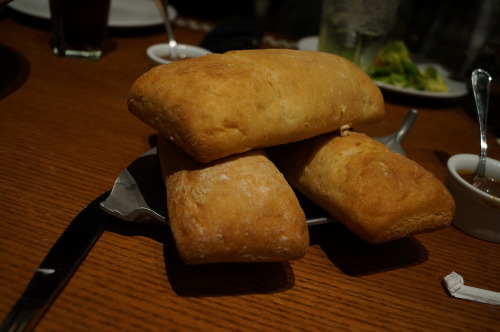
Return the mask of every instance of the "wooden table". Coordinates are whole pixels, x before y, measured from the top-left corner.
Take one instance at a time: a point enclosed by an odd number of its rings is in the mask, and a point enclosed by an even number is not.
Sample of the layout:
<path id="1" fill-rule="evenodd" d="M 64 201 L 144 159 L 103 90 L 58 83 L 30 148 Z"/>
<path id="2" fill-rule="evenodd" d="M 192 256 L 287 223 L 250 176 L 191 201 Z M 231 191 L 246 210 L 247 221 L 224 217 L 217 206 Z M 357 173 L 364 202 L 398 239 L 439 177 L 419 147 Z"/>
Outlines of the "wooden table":
<path id="1" fill-rule="evenodd" d="M 481 241 L 466 235 L 453 227 L 377 246 L 368 245 L 358 240 L 337 223 L 311 227 L 311 246 L 306 256 L 298 261 L 267 264 L 222 264 L 188 267 L 180 262 L 169 228 L 127 223 L 115 220 L 102 236 L 66 287 L 37 326 L 37 331 L 65 331 L 272 330 L 363 330 L 433 330 L 448 331 L 499 330 L 500 307 L 456 299 L 449 296 L 442 285 L 443 278 L 454 270 L 464 276 L 466 284 L 500 292 L 500 245 Z M 111 49 L 105 57 L 95 62 L 58 58 L 49 49 L 50 30 L 25 24 L 7 17 L 0 20 L 0 45 L 3 51 L 14 52 L 13 61 L 18 71 L 10 92 L 0 100 L 0 316 L 2 320 L 23 291 L 41 261 L 69 223 L 86 205 L 111 187 L 116 176 L 134 159 L 149 148 L 149 137 L 155 132 L 126 111 L 125 99 L 129 88 L 135 79 L 150 67 L 145 51 L 148 46 L 165 40 L 163 33 L 115 33 L 110 37 Z M 405 97 L 389 96 L 387 100 L 387 116 L 381 123 L 359 127 L 365 132 L 379 136 L 389 134 L 397 128 L 409 107 L 417 107 L 420 112 L 416 125 L 405 141 L 404 148 L 410 157 L 444 180 L 446 158 L 457 153 L 477 153 L 479 142 L 477 123 L 464 109 L 464 100 L 445 102 L 412 100 Z M 203 33 L 177 27 L 176 32 L 180 42 L 198 44 L 203 37 Z M 500 148 L 490 135 L 490 156 L 500 160 Z"/>

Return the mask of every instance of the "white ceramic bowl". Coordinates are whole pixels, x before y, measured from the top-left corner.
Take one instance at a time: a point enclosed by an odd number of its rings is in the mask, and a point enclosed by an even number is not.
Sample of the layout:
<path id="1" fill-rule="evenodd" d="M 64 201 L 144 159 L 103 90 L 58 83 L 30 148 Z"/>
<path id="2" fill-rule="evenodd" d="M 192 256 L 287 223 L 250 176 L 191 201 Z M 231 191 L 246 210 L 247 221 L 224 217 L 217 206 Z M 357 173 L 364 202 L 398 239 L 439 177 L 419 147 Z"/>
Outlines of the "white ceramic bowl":
<path id="1" fill-rule="evenodd" d="M 458 154 L 450 158 L 447 163 L 448 177 L 447 175 L 446 185 L 453 196 L 457 207 L 456 213 L 453 221 L 453 225 L 464 232 L 480 239 L 496 243 L 500 243 L 500 197 L 493 196 L 475 187 L 463 179 L 458 173 L 460 171 L 474 173 L 478 164 L 479 156 L 471 154 Z M 488 158 L 486 165 L 486 176 L 496 179 L 500 182 L 500 161 Z"/>
<path id="2" fill-rule="evenodd" d="M 169 63 L 173 61 L 168 60 L 170 53 L 170 47 L 168 43 L 163 43 L 161 44 L 157 44 L 150 46 L 147 50 L 147 54 L 151 61 L 153 66 Z M 176 48 L 177 54 L 184 58 L 190 58 L 202 56 L 213 53 L 203 48 L 191 45 L 183 44 L 177 44 Z"/>

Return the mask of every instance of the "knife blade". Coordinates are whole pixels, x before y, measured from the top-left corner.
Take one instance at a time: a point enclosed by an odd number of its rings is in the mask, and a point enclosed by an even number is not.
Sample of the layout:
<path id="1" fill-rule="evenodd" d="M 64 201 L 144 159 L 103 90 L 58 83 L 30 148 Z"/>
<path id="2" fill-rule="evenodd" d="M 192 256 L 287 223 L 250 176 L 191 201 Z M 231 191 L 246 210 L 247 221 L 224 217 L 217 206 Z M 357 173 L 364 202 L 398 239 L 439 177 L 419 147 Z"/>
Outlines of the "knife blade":
<path id="1" fill-rule="evenodd" d="M 0 331 L 30 331 L 34 328 L 57 296 L 61 292 L 81 263 L 103 232 L 111 216 L 100 209 L 99 205 L 111 192 L 107 192 L 93 201 L 78 214 L 55 243 L 34 274 L 30 282 L 22 295 L 12 308 L 0 327 Z"/>

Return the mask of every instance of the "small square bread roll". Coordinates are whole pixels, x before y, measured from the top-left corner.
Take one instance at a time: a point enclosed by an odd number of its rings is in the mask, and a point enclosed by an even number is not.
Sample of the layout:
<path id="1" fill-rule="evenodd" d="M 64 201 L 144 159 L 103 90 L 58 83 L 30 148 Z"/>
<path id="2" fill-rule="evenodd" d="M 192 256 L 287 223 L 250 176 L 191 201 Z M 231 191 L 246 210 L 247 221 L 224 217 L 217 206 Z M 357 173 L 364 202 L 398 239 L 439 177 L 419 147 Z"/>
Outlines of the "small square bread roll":
<path id="1" fill-rule="evenodd" d="M 371 243 L 380 243 L 395 240 L 411 234 L 435 230 L 450 225 L 455 209 L 455 204 L 451 195 L 442 183 L 431 173 L 413 161 L 392 151 L 382 144 L 363 134 L 355 132 L 347 132 L 344 137 L 336 133 L 320 136 L 312 139 L 275 148 L 268 153 L 291 184 L 360 237 Z"/>
<path id="2" fill-rule="evenodd" d="M 184 262 L 189 265 L 222 262 L 264 262 L 294 260 L 304 256 L 309 244 L 309 235 L 305 216 L 293 191 L 282 175 L 262 150 L 251 151 L 204 164 L 199 163 L 166 138 L 159 135 L 158 149 L 167 191 L 167 204 L 169 221 L 179 254 Z"/>

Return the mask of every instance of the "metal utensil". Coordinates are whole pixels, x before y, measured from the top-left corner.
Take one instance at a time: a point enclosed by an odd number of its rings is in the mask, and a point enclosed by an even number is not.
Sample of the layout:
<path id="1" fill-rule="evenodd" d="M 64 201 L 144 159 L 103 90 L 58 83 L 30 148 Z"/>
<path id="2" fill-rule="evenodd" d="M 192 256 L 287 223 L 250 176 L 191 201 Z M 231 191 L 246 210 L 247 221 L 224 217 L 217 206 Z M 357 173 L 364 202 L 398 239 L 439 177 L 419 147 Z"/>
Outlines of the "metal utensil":
<path id="1" fill-rule="evenodd" d="M 112 215 L 122 220 L 145 223 L 166 223 L 166 196 L 164 184 L 161 174 L 161 167 L 158 159 L 156 146 L 143 154 L 118 176 L 115 182 L 110 195 L 101 204 L 102 209 Z"/>
<path id="2" fill-rule="evenodd" d="M 169 11 L 169 5 L 168 0 L 161 0 L 159 7 L 163 18 L 164 19 L 164 23 L 168 37 L 169 43 L 169 58 L 173 61 L 174 61 L 179 58 L 179 55 L 177 51 L 177 43 L 174 35 L 173 32 L 170 20 Z"/>
<path id="3" fill-rule="evenodd" d="M 492 78 L 488 72 L 482 69 L 475 69 L 471 74 L 472 87 L 475 100 L 478 119 L 479 123 L 481 144 L 480 147 L 480 156 L 478 166 L 476 172 L 475 179 L 483 179 L 485 176 L 486 159 L 487 149 L 487 140 L 486 136 L 487 128 L 488 103 L 489 101 L 490 87 Z"/>
<path id="4" fill-rule="evenodd" d="M 374 137 L 375 140 L 385 145 L 390 149 L 406 157 L 406 154 L 402 148 L 401 144 L 411 130 L 416 120 L 418 113 L 417 109 L 410 109 L 398 130 L 397 130 L 392 134 L 388 136 L 382 137 Z"/>
<path id="5" fill-rule="evenodd" d="M 165 222 L 166 209 L 165 190 L 161 175 L 161 169 L 156 152 L 156 148 L 153 148 L 134 161 L 126 170 L 122 172 L 114 184 L 112 192 L 106 192 L 91 203 L 73 220 L 51 249 L 36 271 L 25 291 L 16 303 L 0 327 L 0 332 L 29 331 L 33 329 L 42 317 L 45 312 L 70 279 L 90 250 L 100 237 L 112 215 L 124 220 L 129 220 L 139 222 Z M 101 208 L 103 201 L 109 206 L 115 207 L 120 213 Z"/>
<path id="6" fill-rule="evenodd" d="M 95 200 L 79 213 L 56 242 L 36 271 L 26 289 L 9 313 L 0 327 L 0 331 L 29 331 L 34 328 L 48 308 L 65 286 L 100 236 L 104 230 L 110 216 L 99 209 L 98 205 L 109 193 L 109 191 Z"/>

